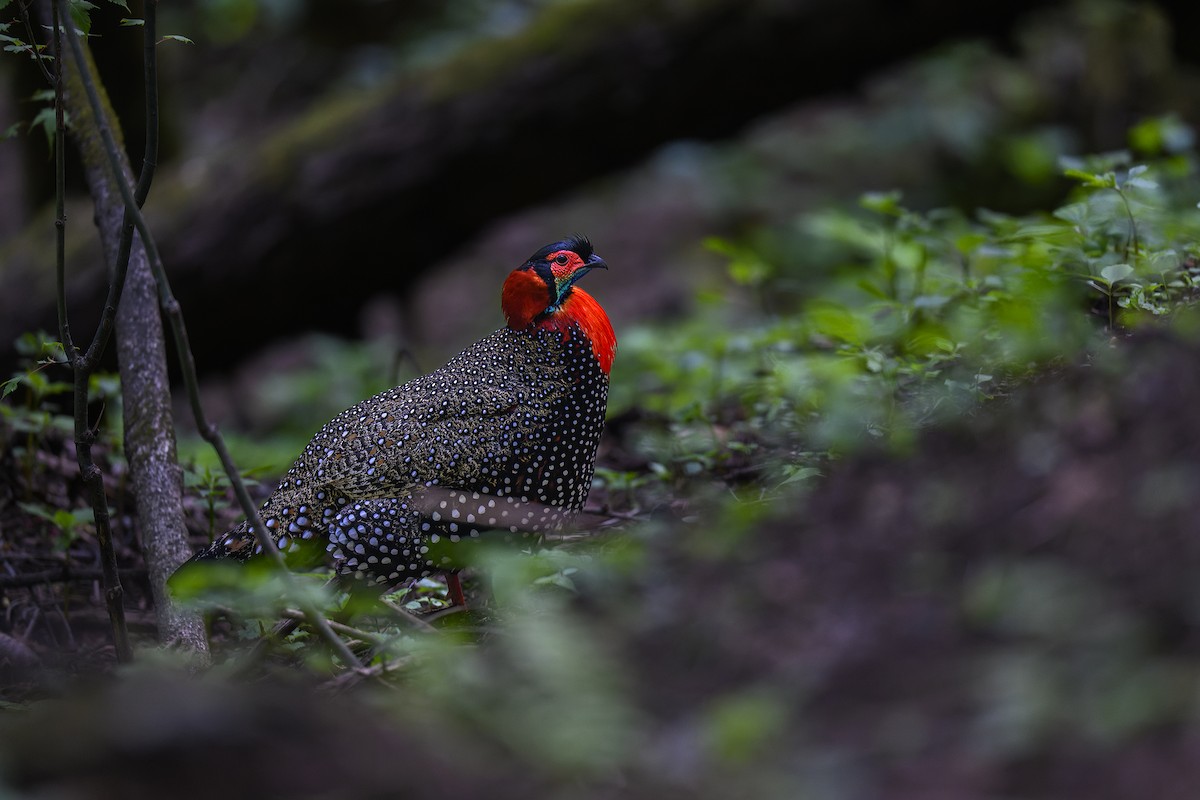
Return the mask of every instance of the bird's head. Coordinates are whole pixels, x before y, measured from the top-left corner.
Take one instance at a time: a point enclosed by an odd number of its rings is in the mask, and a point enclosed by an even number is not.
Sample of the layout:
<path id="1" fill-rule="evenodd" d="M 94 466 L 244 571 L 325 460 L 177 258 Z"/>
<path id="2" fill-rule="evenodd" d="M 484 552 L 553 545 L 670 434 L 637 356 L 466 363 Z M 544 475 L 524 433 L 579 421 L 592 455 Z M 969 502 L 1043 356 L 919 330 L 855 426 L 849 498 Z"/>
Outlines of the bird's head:
<path id="1" fill-rule="evenodd" d="M 544 328 L 558 330 L 568 335 L 573 327 L 578 327 L 589 339 L 604 371 L 609 372 L 616 345 L 614 334 L 606 314 L 591 295 L 576 287 L 577 281 L 594 268 L 608 269 L 607 263 L 593 251 L 592 245 L 585 237 L 577 236 L 542 247 L 509 275 L 502 290 L 502 309 L 509 328 L 519 330 Z"/>

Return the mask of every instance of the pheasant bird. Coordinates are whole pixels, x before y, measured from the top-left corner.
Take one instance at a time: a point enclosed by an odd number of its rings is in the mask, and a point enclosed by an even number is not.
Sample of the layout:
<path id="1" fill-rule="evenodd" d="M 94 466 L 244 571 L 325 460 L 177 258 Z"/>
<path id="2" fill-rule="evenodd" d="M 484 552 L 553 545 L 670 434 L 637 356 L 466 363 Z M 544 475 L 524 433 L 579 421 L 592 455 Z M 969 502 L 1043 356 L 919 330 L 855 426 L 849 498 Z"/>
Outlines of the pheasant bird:
<path id="1" fill-rule="evenodd" d="M 466 348 L 441 368 L 348 408 L 319 430 L 261 508 L 261 519 L 282 551 L 305 550 L 305 542 L 323 544 L 339 575 L 384 587 L 454 567 L 458 543 L 495 531 L 525 535 L 556 529 L 582 508 L 589 491 L 606 409 L 609 374 L 616 350 L 615 334 L 601 305 L 575 284 L 592 269 L 608 267 L 586 238 L 576 237 L 544 246 L 506 278 L 500 300 L 507 325 Z M 249 559 L 262 551 L 248 520 L 228 532 L 190 560 Z"/>

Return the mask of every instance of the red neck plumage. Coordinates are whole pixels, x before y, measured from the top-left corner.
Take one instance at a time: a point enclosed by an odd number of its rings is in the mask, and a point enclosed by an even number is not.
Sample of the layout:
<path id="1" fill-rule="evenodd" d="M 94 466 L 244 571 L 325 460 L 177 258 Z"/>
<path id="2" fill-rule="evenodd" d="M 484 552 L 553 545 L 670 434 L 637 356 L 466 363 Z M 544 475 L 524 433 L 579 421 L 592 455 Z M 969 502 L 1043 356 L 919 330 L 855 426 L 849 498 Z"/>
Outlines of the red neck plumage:
<path id="1" fill-rule="evenodd" d="M 554 313 L 538 318 L 546 309 L 545 301 L 546 291 L 544 283 L 529 270 L 513 272 L 505 283 L 502 294 L 502 308 L 509 327 L 515 330 L 533 328 L 558 331 L 566 338 L 576 325 L 589 342 L 602 370 L 609 375 L 616 350 L 616 336 L 606 313 L 595 299 L 577 286 L 572 289 L 567 298 Z"/>

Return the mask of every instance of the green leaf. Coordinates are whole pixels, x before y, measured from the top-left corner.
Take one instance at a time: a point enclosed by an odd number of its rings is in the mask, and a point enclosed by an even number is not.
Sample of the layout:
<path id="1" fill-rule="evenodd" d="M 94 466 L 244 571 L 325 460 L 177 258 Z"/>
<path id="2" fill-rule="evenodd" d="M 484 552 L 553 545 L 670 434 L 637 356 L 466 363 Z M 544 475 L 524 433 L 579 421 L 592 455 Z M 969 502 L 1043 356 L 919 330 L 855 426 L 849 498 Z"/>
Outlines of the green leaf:
<path id="1" fill-rule="evenodd" d="M 40 126 L 43 130 L 46 136 L 48 145 L 53 146 L 56 129 L 56 122 L 55 109 L 48 107 L 41 109 L 29 123 L 29 129 L 32 130 Z"/>
<path id="2" fill-rule="evenodd" d="M 1100 174 L 1093 173 L 1078 169 L 1070 168 L 1065 170 L 1063 174 L 1067 177 L 1074 178 L 1079 181 L 1084 185 L 1096 188 L 1116 188 L 1117 185 L 1115 173 L 1111 172 Z"/>
<path id="3" fill-rule="evenodd" d="M 35 503 L 20 501 L 17 506 L 27 513 L 53 523 L 55 511 L 44 505 Z"/>
<path id="4" fill-rule="evenodd" d="M 799 482 L 803 483 L 813 479 L 821 477 L 822 473 L 818 468 L 812 467 L 804 467 L 796 465 L 785 465 L 784 470 L 785 478 L 781 481 L 780 486 Z"/>
<path id="5" fill-rule="evenodd" d="M 1130 276 L 1134 271 L 1133 267 L 1127 264 L 1114 264 L 1104 267 L 1101 271 L 1101 276 L 1107 283 L 1111 284 L 1116 283 Z"/>
<path id="6" fill-rule="evenodd" d="M 950 301 L 952 297 L 941 295 L 922 295 L 913 299 L 912 304 L 913 308 L 935 310 L 940 308 Z"/>
<path id="7" fill-rule="evenodd" d="M 702 246 L 706 249 L 733 258 L 739 254 L 739 249 L 737 245 L 730 240 L 715 236 L 706 238 L 702 242 Z"/>
<path id="8" fill-rule="evenodd" d="M 899 203 L 903 194 L 897 190 L 887 192 L 869 192 L 862 195 L 859 201 L 860 206 L 868 210 L 891 216 L 900 216 L 904 210 Z"/>
<path id="9" fill-rule="evenodd" d="M 179 35 L 175 35 L 165 35 L 162 40 L 171 40 L 187 44 L 195 44 L 192 40 L 186 37 Z"/>
<path id="10" fill-rule="evenodd" d="M 883 300 L 888 300 L 889 298 L 886 292 L 876 284 L 867 278 L 857 280 L 856 285 L 865 292 L 873 297 Z"/>
<path id="11" fill-rule="evenodd" d="M 12 393 L 20 384 L 24 376 L 18 375 L 0 384 L 0 400 Z"/>
<path id="12" fill-rule="evenodd" d="M 756 286 L 765 282 L 771 275 L 771 267 L 757 257 L 747 259 L 738 259 L 731 262 L 728 268 L 728 273 L 731 279 L 740 286 Z"/>
<path id="13" fill-rule="evenodd" d="M 122 27 L 131 27 L 144 26 L 144 19 L 138 18 L 122 18 L 119 23 Z"/>
<path id="14" fill-rule="evenodd" d="M 813 332 L 837 341 L 861 346 L 866 340 L 869 334 L 868 326 L 849 309 L 842 305 L 828 301 L 812 303 L 806 311 L 806 317 Z"/>
<path id="15" fill-rule="evenodd" d="M 108 0 L 112 4 L 118 6 L 125 10 L 127 12 L 129 12 L 129 8 L 127 4 L 126 0 Z"/>
<path id="16" fill-rule="evenodd" d="M 90 12 L 97 7 L 92 3 L 87 0 L 69 0 L 69 13 L 72 20 L 78 30 L 82 32 L 85 36 L 90 33 L 91 21 Z"/>

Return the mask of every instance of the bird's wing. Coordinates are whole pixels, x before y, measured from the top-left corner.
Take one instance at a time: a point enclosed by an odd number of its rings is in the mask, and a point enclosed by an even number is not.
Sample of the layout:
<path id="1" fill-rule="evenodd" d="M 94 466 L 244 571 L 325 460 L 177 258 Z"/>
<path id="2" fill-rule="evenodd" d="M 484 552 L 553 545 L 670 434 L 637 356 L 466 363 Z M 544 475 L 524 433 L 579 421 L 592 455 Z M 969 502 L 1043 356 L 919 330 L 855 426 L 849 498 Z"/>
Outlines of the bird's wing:
<path id="1" fill-rule="evenodd" d="M 413 487 L 432 483 L 457 486 L 484 486 L 503 453 L 511 453 L 544 421 L 549 405 L 542 396 L 536 404 L 525 390 L 501 383 L 452 386 L 432 373 L 352 407 L 333 419 L 315 436 L 297 463 L 308 465 L 310 486 L 327 486 L 332 491 L 350 499 L 399 496 Z"/>

